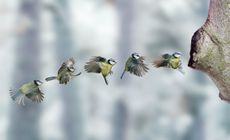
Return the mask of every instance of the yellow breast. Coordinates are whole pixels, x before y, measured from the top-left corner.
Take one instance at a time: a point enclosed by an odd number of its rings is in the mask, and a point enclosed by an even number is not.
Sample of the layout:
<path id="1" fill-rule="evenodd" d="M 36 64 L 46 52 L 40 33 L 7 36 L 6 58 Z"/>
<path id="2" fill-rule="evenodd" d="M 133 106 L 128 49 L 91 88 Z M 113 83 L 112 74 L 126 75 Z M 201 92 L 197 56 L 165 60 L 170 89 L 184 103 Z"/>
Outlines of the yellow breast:
<path id="1" fill-rule="evenodd" d="M 171 59 L 170 64 L 173 69 L 177 69 L 180 65 L 181 62 L 179 58 L 173 58 L 175 59 Z"/>
<path id="2" fill-rule="evenodd" d="M 101 66 L 102 71 L 101 72 L 103 76 L 107 76 L 111 71 L 112 67 L 112 65 L 105 63 L 104 62 Z"/>

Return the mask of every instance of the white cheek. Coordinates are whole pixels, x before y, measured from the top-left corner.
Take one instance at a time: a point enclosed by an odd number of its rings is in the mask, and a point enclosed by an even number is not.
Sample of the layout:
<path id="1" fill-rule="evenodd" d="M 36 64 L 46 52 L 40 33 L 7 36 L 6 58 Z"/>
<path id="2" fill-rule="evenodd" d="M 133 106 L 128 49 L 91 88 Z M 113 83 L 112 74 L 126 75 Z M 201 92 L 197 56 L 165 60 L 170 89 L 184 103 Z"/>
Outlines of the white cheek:
<path id="1" fill-rule="evenodd" d="M 111 62 L 112 65 L 115 65 L 115 62 Z"/>
<path id="2" fill-rule="evenodd" d="M 180 58 L 180 55 L 175 55 L 176 58 Z"/>
<path id="3" fill-rule="evenodd" d="M 140 57 L 139 56 L 135 56 L 135 59 L 139 59 Z"/>
<path id="4" fill-rule="evenodd" d="M 41 85 L 43 83 L 39 82 L 38 81 L 38 85 Z"/>

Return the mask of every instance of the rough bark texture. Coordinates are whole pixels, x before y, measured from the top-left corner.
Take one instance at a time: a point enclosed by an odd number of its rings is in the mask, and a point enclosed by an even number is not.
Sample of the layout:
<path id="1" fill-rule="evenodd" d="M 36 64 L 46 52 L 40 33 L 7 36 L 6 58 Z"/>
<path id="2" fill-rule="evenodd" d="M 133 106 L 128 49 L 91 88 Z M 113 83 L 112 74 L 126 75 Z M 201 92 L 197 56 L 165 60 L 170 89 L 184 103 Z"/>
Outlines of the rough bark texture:
<path id="1" fill-rule="evenodd" d="M 195 69 L 200 70 L 208 74 L 217 86 L 220 92 L 219 96 L 221 99 L 230 102 L 230 0 L 210 0 L 209 14 L 207 19 L 204 25 L 199 29 L 195 32 L 192 38 L 190 56 L 189 66 Z"/>

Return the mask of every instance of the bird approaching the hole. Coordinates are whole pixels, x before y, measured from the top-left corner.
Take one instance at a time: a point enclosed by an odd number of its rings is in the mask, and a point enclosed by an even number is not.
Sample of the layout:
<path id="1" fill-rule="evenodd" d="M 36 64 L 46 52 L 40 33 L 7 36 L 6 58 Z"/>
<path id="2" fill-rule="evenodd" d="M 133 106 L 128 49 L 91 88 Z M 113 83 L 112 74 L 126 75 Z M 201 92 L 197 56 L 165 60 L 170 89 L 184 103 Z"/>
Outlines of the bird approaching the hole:
<path id="1" fill-rule="evenodd" d="M 159 58 L 155 60 L 154 59 L 153 65 L 157 68 L 164 67 L 168 68 L 175 69 L 179 70 L 182 74 L 185 74 L 184 70 L 183 70 L 181 58 L 181 53 L 177 52 L 176 52 L 172 54 L 171 55 L 167 53 L 162 55 L 161 58 Z"/>

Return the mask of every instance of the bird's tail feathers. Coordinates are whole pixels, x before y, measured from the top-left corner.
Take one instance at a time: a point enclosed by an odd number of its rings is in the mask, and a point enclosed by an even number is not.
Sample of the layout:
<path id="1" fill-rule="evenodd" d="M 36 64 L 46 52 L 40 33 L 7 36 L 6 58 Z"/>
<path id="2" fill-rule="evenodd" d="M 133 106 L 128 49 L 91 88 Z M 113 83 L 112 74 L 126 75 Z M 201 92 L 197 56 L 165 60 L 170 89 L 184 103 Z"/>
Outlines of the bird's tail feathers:
<path id="1" fill-rule="evenodd" d="M 153 61 L 153 66 L 157 68 L 162 67 L 163 67 L 167 66 L 166 62 L 163 60 L 162 59 L 158 59 L 158 60 Z"/>
<path id="2" fill-rule="evenodd" d="M 58 78 L 55 76 L 51 76 L 53 77 L 48 77 L 45 79 L 48 83 L 48 81 L 56 80 Z"/>
<path id="3" fill-rule="evenodd" d="M 20 91 L 16 92 L 14 92 L 11 88 L 10 90 L 10 95 L 13 101 L 15 101 L 17 104 L 22 105 L 24 106 L 25 104 L 25 95 L 19 92 Z"/>
<path id="4" fill-rule="evenodd" d="M 121 80 L 125 74 L 126 71 L 124 70 L 120 78 Z"/>

